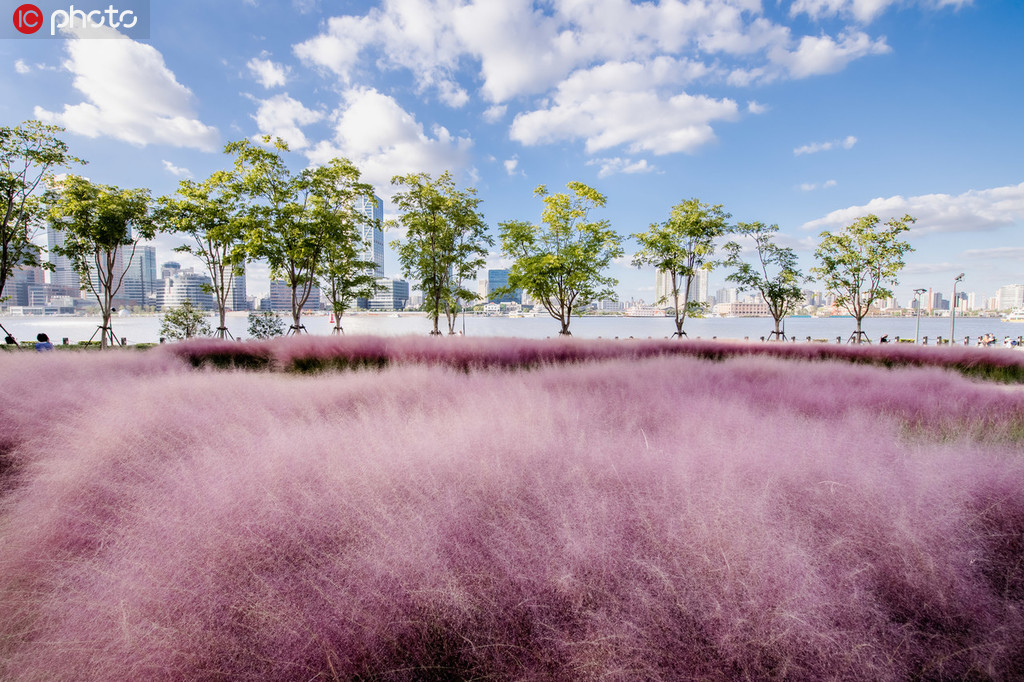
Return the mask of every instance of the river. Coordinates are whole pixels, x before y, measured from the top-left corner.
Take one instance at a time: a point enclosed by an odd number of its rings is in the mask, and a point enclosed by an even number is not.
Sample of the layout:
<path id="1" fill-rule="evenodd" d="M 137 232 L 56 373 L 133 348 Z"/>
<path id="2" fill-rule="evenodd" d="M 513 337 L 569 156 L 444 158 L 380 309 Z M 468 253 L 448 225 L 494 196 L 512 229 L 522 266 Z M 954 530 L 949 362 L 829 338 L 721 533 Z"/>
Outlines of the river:
<path id="1" fill-rule="evenodd" d="M 45 331 L 56 345 L 66 339 L 73 344 L 95 337 L 100 321 L 98 317 L 66 316 L 0 316 L 0 323 L 20 341 L 34 340 L 37 333 Z M 611 316 L 573 318 L 570 329 L 576 338 L 665 338 L 675 332 L 672 318 L 635 318 Z M 537 338 L 556 336 L 559 328 L 557 321 L 548 317 L 526 318 L 470 316 L 465 321 L 466 336 Z M 427 335 L 431 322 L 422 314 L 408 313 L 400 316 L 362 313 L 343 317 L 343 326 L 347 334 L 402 335 Z M 687 320 L 684 328 L 690 338 L 759 339 L 774 330 L 771 318 L 705 318 Z M 822 318 L 792 317 L 785 320 L 785 333 L 801 342 L 808 338 L 846 341 L 855 329 L 854 319 L 842 317 Z M 960 344 L 967 335 L 973 345 L 981 334 L 993 333 L 1001 343 L 1004 336 L 1015 338 L 1024 334 L 1024 324 L 1007 322 L 994 318 L 957 317 L 955 323 L 955 335 Z M 112 326 L 116 336 L 130 344 L 159 342 L 160 317 L 156 315 L 131 315 L 114 318 Z M 898 337 L 915 338 L 916 318 L 866 318 L 862 327 L 873 342 L 886 333 L 892 342 Z M 920 318 L 920 337 L 927 336 L 931 345 L 938 336 L 949 337 L 950 318 Z M 303 322 L 308 332 L 317 335 L 330 335 L 333 325 L 327 316 L 304 316 Z M 233 337 L 247 339 L 247 316 L 231 314 L 226 324 Z M 211 326 L 216 326 L 215 319 L 210 316 Z M 461 318 L 457 329 L 463 330 Z"/>

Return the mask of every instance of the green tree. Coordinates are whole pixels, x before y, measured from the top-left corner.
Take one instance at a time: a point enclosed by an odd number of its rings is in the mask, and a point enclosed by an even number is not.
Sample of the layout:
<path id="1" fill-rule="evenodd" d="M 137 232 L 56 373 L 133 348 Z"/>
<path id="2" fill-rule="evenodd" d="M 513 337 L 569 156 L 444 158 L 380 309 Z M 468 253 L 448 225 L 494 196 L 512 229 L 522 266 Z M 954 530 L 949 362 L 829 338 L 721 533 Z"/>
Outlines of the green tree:
<path id="1" fill-rule="evenodd" d="M 373 197 L 372 187 L 359 181 L 360 173 L 347 159 L 335 158 L 325 165 L 291 174 L 280 153 L 289 150 L 283 140 L 264 137 L 263 141 L 274 148 L 259 147 L 246 140 L 228 144 L 225 152 L 235 155 L 235 171 L 239 196 L 247 197 L 249 222 L 246 232 L 246 249 L 250 257 L 265 259 L 270 267 L 271 277 L 285 282 L 291 290 L 292 323 L 289 333 L 300 333 L 306 329 L 301 323 L 301 315 L 332 245 L 359 237 L 353 226 L 365 218 L 355 210 L 356 197 Z"/>
<path id="2" fill-rule="evenodd" d="M 113 186 L 96 184 L 77 176 L 68 176 L 47 192 L 48 216 L 64 234 L 64 245 L 56 248 L 56 252 L 68 258 L 80 278 L 82 289 L 90 292 L 96 298 L 102 319 L 101 349 L 117 342 L 110 324 L 114 301 L 133 260 L 139 242 L 153 238 L 157 230 L 150 212 L 151 202 L 149 191 L 144 189 L 123 189 Z"/>
<path id="3" fill-rule="evenodd" d="M 641 247 L 632 260 L 635 266 L 652 265 L 669 276 L 672 292 L 655 302 L 662 305 L 670 300 L 674 309 L 676 330 L 673 336 L 681 338 L 686 335 L 683 328 L 687 314 L 693 314 L 700 309 L 700 304 L 690 301 L 692 283 L 699 270 L 711 270 L 714 266 L 715 241 L 731 232 L 727 221 L 731 215 L 723 211 L 722 205 L 710 205 L 693 198 L 672 207 L 669 219 L 663 223 L 652 224 L 647 232 L 632 235 Z"/>
<path id="4" fill-rule="evenodd" d="M 860 344 L 865 335 L 861 328 L 863 320 L 876 300 L 893 296 L 890 287 L 898 283 L 897 276 L 905 265 L 904 255 L 914 250 L 909 243 L 900 239 L 901 234 L 908 231 L 916 219 L 908 215 L 898 218 L 892 218 L 882 225 L 877 215 L 870 214 L 860 218 L 836 233 L 825 231 L 820 234 L 821 241 L 814 255 L 820 265 L 810 270 L 822 283 L 825 289 L 836 297 L 836 303 L 848 311 L 856 320 L 856 329 L 850 338 Z"/>
<path id="5" fill-rule="evenodd" d="M 248 314 L 248 332 L 251 337 L 262 340 L 272 338 L 284 334 L 284 328 L 283 323 L 279 316 L 272 310 L 264 310 L 257 313 L 251 310 Z"/>
<path id="6" fill-rule="evenodd" d="M 200 259 L 210 275 L 212 284 L 202 286 L 213 295 L 219 315 L 218 338 L 230 337 L 226 324 L 226 314 L 236 276 L 243 274 L 246 257 L 244 247 L 245 232 L 249 222 L 242 203 L 234 188 L 237 184 L 229 173 L 218 171 L 201 183 L 185 180 L 181 182 L 176 195 L 160 197 L 155 215 L 156 222 L 171 231 L 190 236 L 193 242 L 176 247 L 176 251 L 188 253 Z"/>
<path id="7" fill-rule="evenodd" d="M 375 262 L 361 259 L 360 236 L 356 231 L 350 239 L 335 240 L 327 246 L 323 265 L 318 274 L 318 280 L 322 291 L 330 303 L 336 319 L 332 334 L 343 334 L 342 319 L 345 312 L 354 307 L 359 298 L 372 298 L 380 287 L 374 274 Z"/>
<path id="8" fill-rule="evenodd" d="M 211 336 L 213 331 L 207 321 L 205 312 L 195 306 L 187 299 L 179 306 L 168 310 L 161 316 L 160 335 L 176 340 L 187 339 L 199 336 Z"/>
<path id="9" fill-rule="evenodd" d="M 474 189 L 458 190 L 449 171 L 434 180 L 425 172 L 393 177 L 392 184 L 407 187 L 405 191 L 396 194 L 393 200 L 400 212 L 400 217 L 389 225 L 405 227 L 405 240 L 393 242 L 405 275 L 418 282 L 424 294 L 424 308 L 432 318 L 432 335 L 440 335 L 439 318 L 443 311 L 446 315 L 450 333 L 454 333 L 454 326 L 460 299 L 467 300 L 475 294 L 463 286 L 463 281 L 484 266 L 488 246 L 493 244 L 478 208 L 480 202 Z"/>
<path id="10" fill-rule="evenodd" d="M 581 182 L 570 182 L 566 193 L 550 194 L 545 186 L 536 187 L 534 194 L 542 198 L 544 206 L 540 226 L 523 221 L 510 221 L 499 224 L 502 251 L 514 261 L 509 271 L 508 285 L 498 293 L 506 293 L 521 289 L 544 308 L 561 326 L 559 335 L 571 335 L 569 328 L 573 311 L 597 299 L 615 297 L 614 286 L 618 283 L 616 279 L 602 274 L 614 258 L 622 256 L 621 237 L 613 230 L 607 220 L 590 221 L 590 210 L 605 206 L 607 197 Z"/>
<path id="11" fill-rule="evenodd" d="M 6 282 L 19 267 L 40 265 L 40 248 L 33 243 L 34 226 L 39 224 L 40 205 L 36 192 L 52 179 L 51 170 L 85 162 L 68 154 L 67 145 L 55 136 L 64 129 L 35 120 L 30 120 L 16 126 L 0 126 L 0 301 L 4 300 L 3 292 Z"/>
<path id="12" fill-rule="evenodd" d="M 757 264 L 746 263 L 741 256 L 742 246 L 733 240 L 723 247 L 728 255 L 724 265 L 738 269 L 726 279 L 738 284 L 741 290 L 757 290 L 767 304 L 774 321 L 774 330 L 768 337 L 785 340 L 785 334 L 780 329 L 784 316 L 792 314 L 803 299 L 801 284 L 806 280 L 797 267 L 797 257 L 792 248 L 778 246 L 772 239 L 779 229 L 777 223 L 767 227 L 763 222 L 740 223 L 734 229 L 735 233 L 753 240 L 757 256 Z"/>

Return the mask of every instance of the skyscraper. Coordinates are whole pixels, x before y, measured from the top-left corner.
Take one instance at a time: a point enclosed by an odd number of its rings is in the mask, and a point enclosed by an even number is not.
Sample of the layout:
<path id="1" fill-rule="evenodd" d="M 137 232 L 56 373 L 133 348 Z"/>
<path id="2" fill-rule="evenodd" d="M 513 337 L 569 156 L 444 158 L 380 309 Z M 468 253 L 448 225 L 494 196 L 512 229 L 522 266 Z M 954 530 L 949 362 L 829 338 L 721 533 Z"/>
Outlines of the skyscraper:
<path id="1" fill-rule="evenodd" d="M 47 226 L 48 259 L 54 268 L 49 275 L 50 282 L 64 294 L 76 297 L 81 296 L 79 276 L 72 267 L 71 260 L 65 256 L 57 254 L 54 248 L 63 246 L 65 238 L 63 230 L 57 229 L 52 224 Z"/>
<path id="2" fill-rule="evenodd" d="M 382 226 L 383 220 L 383 201 L 375 195 L 372 200 L 362 197 L 357 198 L 355 209 L 370 219 L 369 223 L 363 225 L 361 236 L 364 248 L 360 255 L 363 260 L 372 261 L 375 265 L 372 275 L 377 278 L 382 278 L 384 274 L 383 262 L 384 258 L 384 243 Z"/>

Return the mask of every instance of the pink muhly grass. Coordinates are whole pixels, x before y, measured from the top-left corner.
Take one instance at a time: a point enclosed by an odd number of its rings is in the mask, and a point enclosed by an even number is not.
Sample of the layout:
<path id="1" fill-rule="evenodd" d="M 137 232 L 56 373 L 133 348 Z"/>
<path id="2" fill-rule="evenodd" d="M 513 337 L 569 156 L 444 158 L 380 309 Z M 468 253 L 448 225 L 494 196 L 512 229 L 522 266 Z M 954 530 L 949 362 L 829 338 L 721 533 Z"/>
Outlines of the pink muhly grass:
<path id="1" fill-rule="evenodd" d="M 0 422 L 20 464 L 17 482 L 0 496 L 0 676 L 12 680 L 206 679 L 581 679 L 1011 679 L 1024 675 L 1024 573 L 1019 560 L 1024 538 L 1024 460 L 1016 443 L 912 437 L 985 417 L 994 427 L 1022 420 L 1024 396 L 934 370 L 887 370 L 836 363 L 791 363 L 761 357 L 709 363 L 689 358 L 622 360 L 521 373 L 453 371 L 426 361 L 430 346 L 403 340 L 391 344 L 389 357 L 413 358 L 381 372 L 318 376 L 193 372 L 154 353 L 150 370 L 116 371 L 103 356 L 80 356 L 72 375 L 46 374 L 54 392 L 88 397 L 65 402 L 60 420 L 36 414 L 11 431 Z M 374 345 L 344 345 L 356 357 L 372 357 Z M 479 357 L 469 343 L 458 348 L 465 363 Z M 317 339 L 302 351 L 305 357 L 328 346 Z M 513 348 L 502 363 L 526 356 Z M 571 347 L 553 346 L 549 359 Z"/>
<path id="2" fill-rule="evenodd" d="M 761 343 L 709 340 L 621 340 L 464 338 L 380 337 L 355 335 L 343 337 L 284 337 L 265 342 L 230 342 L 205 339 L 166 345 L 162 351 L 183 357 L 194 365 L 209 364 L 217 366 L 261 368 L 269 366 L 292 371 L 319 371 L 329 369 L 380 368 L 393 363 L 443 365 L 465 370 L 491 368 L 524 369 L 553 364 L 579 363 L 615 359 L 635 359 L 665 356 L 683 356 L 714 360 L 749 356 L 778 358 L 802 361 L 841 361 L 890 367 L 915 366 L 954 369 L 967 375 L 1020 383 L 1024 382 L 1024 353 L 1002 349 L 955 347 L 933 348 L 897 344 L 867 345 Z"/>

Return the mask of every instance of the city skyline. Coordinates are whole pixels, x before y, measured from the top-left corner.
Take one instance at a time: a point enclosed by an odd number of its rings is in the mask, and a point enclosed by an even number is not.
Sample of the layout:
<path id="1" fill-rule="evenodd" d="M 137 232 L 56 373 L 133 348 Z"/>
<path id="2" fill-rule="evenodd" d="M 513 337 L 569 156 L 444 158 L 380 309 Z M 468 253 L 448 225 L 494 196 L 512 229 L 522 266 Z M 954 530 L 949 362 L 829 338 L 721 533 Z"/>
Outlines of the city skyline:
<path id="1" fill-rule="evenodd" d="M 476 187 L 492 234 L 503 219 L 540 220 L 541 204 L 531 193 L 541 183 L 558 192 L 571 180 L 586 182 L 608 196 L 608 207 L 594 213 L 626 236 L 667 218 L 671 206 L 690 197 L 725 206 L 733 221 L 779 223 L 782 243 L 795 248 L 807 273 L 820 230 L 839 228 L 866 212 L 919 218 L 907 238 L 914 247 L 895 293 L 902 303 L 919 287 L 950 292 L 956 274 L 967 273 L 959 289 L 992 298 L 999 287 L 1024 282 L 1024 185 L 1019 166 L 1024 137 L 1018 118 L 1024 95 L 1010 84 L 1021 81 L 1024 47 L 1017 38 L 1024 19 L 1020 3 L 959 0 L 798 0 L 777 3 L 748 0 L 636 3 L 613 1 L 531 3 L 522 0 L 349 2 L 337 11 L 315 0 L 275 3 L 242 1 L 153 3 L 147 39 L 6 39 L 0 42 L 0 83 L 10 95 L 1 106 L 8 126 L 33 117 L 64 126 L 71 152 L 91 162 L 74 170 L 102 183 L 148 187 L 157 195 L 173 193 L 179 178 L 201 179 L 228 163 L 220 150 L 227 141 L 271 133 L 289 141 L 293 169 L 341 154 L 353 160 L 384 201 L 383 216 L 392 217 L 390 177 L 407 172 L 453 170 L 460 185 Z M 655 271 L 630 267 L 635 242 L 626 240 L 626 255 L 611 267 L 621 298 L 655 299 Z M 402 235 L 389 230 L 382 242 L 385 277 L 400 274 L 390 242 Z M 252 264 L 248 277 L 254 294 L 270 289 L 265 264 Z M 166 235 L 152 243 L 164 252 L 175 244 Z M 711 273 L 711 290 L 724 284 L 724 271 Z M 493 252 L 487 265 L 496 268 L 509 265 Z"/>

